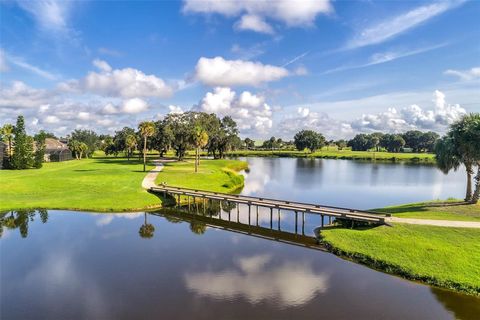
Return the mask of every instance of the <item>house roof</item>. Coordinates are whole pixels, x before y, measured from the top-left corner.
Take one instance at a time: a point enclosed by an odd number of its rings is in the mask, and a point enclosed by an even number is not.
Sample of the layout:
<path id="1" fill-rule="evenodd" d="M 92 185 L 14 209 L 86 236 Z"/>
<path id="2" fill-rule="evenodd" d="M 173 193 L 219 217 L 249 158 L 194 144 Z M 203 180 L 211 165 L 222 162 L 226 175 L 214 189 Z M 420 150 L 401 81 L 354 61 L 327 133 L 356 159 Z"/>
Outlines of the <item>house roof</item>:
<path id="1" fill-rule="evenodd" d="M 47 151 L 58 150 L 68 149 L 68 146 L 65 144 L 56 139 L 50 138 L 46 138 L 45 141 L 45 147 Z"/>

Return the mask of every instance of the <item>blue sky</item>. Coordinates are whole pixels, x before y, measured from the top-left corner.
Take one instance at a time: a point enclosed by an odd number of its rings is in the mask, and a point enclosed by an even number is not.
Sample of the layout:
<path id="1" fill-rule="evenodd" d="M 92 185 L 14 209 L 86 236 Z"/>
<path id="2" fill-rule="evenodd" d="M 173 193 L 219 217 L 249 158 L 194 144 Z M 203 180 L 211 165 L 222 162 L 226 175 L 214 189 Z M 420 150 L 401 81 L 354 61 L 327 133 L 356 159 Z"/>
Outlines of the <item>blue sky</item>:
<path id="1" fill-rule="evenodd" d="M 34 131 L 44 128 L 63 136 L 77 127 L 110 133 L 126 125 L 135 126 L 139 121 L 160 118 L 170 112 L 197 110 L 232 116 L 238 123 L 243 137 L 264 138 L 272 135 L 288 138 L 303 127 L 320 131 L 330 138 L 350 137 L 359 132 L 385 131 L 398 132 L 413 129 L 441 131 L 466 112 L 480 112 L 480 1 L 295 1 L 287 0 L 265 1 L 59 1 L 0 1 L 0 124 L 13 121 L 19 113 L 26 116 L 29 130 Z"/>

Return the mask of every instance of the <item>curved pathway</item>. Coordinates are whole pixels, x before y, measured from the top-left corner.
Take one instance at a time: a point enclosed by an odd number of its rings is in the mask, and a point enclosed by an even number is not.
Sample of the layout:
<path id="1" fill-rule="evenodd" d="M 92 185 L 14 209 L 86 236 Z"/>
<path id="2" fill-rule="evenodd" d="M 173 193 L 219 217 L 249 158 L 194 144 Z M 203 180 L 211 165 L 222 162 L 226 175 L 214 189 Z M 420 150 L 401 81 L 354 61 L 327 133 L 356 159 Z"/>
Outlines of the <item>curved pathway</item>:
<path id="1" fill-rule="evenodd" d="M 154 160 L 150 161 L 155 165 L 155 168 L 150 171 L 149 172 L 145 177 L 142 182 L 142 188 L 147 189 L 147 190 L 151 188 L 156 186 L 155 181 L 158 175 L 163 169 L 163 163 L 176 161 L 177 160 L 166 159 L 162 159 L 160 160 Z"/>
<path id="2" fill-rule="evenodd" d="M 464 221 L 446 220 L 442 220 L 420 219 L 407 218 L 389 217 L 391 218 L 386 218 L 386 222 L 397 223 L 401 223 L 421 225 L 439 226 L 444 227 L 469 228 L 480 228 L 480 222 Z"/>

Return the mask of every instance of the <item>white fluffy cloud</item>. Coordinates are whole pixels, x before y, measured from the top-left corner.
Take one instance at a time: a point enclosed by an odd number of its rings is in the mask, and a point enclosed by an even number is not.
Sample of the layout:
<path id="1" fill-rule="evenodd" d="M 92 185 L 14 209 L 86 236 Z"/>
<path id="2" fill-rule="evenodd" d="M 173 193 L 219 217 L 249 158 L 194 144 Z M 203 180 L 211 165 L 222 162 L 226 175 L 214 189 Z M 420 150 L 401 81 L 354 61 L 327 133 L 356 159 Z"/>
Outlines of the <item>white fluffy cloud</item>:
<path id="1" fill-rule="evenodd" d="M 359 131 L 381 131 L 400 132 L 412 129 L 419 129 L 440 131 L 444 131 L 446 127 L 466 114 L 466 110 L 461 107 L 457 104 L 453 105 L 446 103 L 444 94 L 437 90 L 434 93 L 434 109 L 426 110 L 415 104 L 403 108 L 399 110 L 393 107 L 389 108 L 386 112 L 375 114 L 365 114 L 360 118 L 352 122 L 352 128 Z"/>
<path id="2" fill-rule="evenodd" d="M 211 59 L 203 57 L 198 60 L 196 67 L 196 78 L 203 83 L 212 86 L 227 86 L 246 85 L 257 86 L 263 83 L 273 81 L 279 80 L 289 75 L 288 70 L 284 68 L 270 65 L 265 65 L 261 63 L 241 60 L 226 60 L 221 57 L 216 57 Z"/>
<path id="3" fill-rule="evenodd" d="M 128 99 L 123 101 L 120 106 L 115 106 L 114 104 L 110 103 L 105 104 L 101 110 L 101 113 L 105 115 L 124 114 L 135 114 L 147 111 L 149 107 L 148 103 L 144 100 L 139 98 Z"/>
<path id="4" fill-rule="evenodd" d="M 316 18 L 319 14 L 327 14 L 332 12 L 333 8 L 329 0 L 304 0 L 300 1 L 292 0 L 279 0 L 271 1 L 267 0 L 253 1 L 248 0 L 228 1 L 206 0 L 185 0 L 184 3 L 183 11 L 187 13 L 213 14 L 217 14 L 229 17 L 240 17 L 240 19 L 236 24 L 237 28 L 241 30 L 250 30 L 265 33 L 272 33 L 274 28 L 265 20 L 277 21 L 282 23 L 289 27 L 296 26 L 309 26 L 313 25 Z"/>
<path id="5" fill-rule="evenodd" d="M 9 86 L 0 86 L 0 108 L 32 108 L 39 107 L 52 99 L 54 99 L 54 95 L 50 92 L 46 90 L 41 89 L 37 89 L 30 87 L 23 82 L 19 81 L 15 81 Z"/>
<path id="6" fill-rule="evenodd" d="M 270 106 L 265 101 L 265 97 L 253 94 L 247 91 L 242 92 L 238 97 L 234 91 L 229 88 L 223 87 L 216 87 L 213 92 L 208 92 L 200 102 L 198 108 L 202 111 L 209 113 L 214 113 L 221 117 L 229 115 L 236 121 L 239 128 L 242 133 L 250 133 L 252 132 L 262 134 L 271 129 L 272 125 L 272 111 Z"/>
<path id="7" fill-rule="evenodd" d="M 468 70 L 454 70 L 450 69 L 445 71 L 444 74 L 449 75 L 455 76 L 461 79 L 461 80 L 468 81 L 480 78 L 480 67 L 475 67 Z"/>
<path id="8" fill-rule="evenodd" d="M 325 113 L 312 111 L 309 107 L 298 107 L 296 114 L 288 115 L 282 119 L 279 125 L 279 133 L 288 138 L 301 129 L 311 129 L 322 133 L 328 138 L 348 138 L 359 132 L 373 132 L 377 131 L 388 132 L 402 132 L 415 129 L 424 130 L 431 130 L 439 132 L 445 131 L 450 124 L 456 121 L 466 114 L 466 110 L 461 107 L 457 104 L 453 105 L 449 104 L 445 101 L 445 95 L 441 92 L 436 90 L 432 101 L 434 105 L 432 109 L 425 109 L 415 104 L 401 108 L 390 107 L 386 111 L 373 114 L 364 114 L 360 117 L 351 121 L 340 120 L 332 118 Z"/>
<path id="9" fill-rule="evenodd" d="M 133 114 L 143 112 L 147 110 L 148 106 L 147 102 L 139 98 L 132 98 L 134 99 L 129 99 L 124 101 L 121 108 L 121 111 L 125 113 Z"/>
<path id="10" fill-rule="evenodd" d="M 235 24 L 235 28 L 238 30 L 249 30 L 261 33 L 271 34 L 275 33 L 274 32 L 273 28 L 260 17 L 261 16 L 250 14 L 246 14 L 241 17 L 239 21 Z"/>
<path id="11" fill-rule="evenodd" d="M 84 79 L 78 80 L 72 80 L 60 84 L 59 89 L 67 92 L 78 91 L 106 96 L 129 98 L 158 97 L 164 98 L 173 95 L 173 88 L 166 84 L 162 79 L 152 75 L 147 75 L 141 71 L 133 68 L 114 69 L 106 62 L 98 59 L 93 61 L 94 66 L 98 68 L 100 72 L 90 72 Z"/>

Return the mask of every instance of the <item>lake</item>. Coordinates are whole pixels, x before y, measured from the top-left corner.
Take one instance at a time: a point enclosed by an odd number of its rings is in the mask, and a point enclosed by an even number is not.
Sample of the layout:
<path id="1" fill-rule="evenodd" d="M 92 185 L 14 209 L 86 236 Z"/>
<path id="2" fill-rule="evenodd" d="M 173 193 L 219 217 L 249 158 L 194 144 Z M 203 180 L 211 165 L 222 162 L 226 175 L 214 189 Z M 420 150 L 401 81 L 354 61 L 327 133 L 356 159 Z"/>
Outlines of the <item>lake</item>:
<path id="1" fill-rule="evenodd" d="M 370 319 L 477 319 L 480 312 L 480 299 L 408 281 L 349 262 L 321 250 L 309 236 L 319 221 L 308 216 L 303 237 L 301 230 L 292 237 L 295 228 L 293 214 L 285 213 L 270 226 L 269 212 L 263 209 L 249 217 L 246 207 L 237 207 L 212 202 L 205 208 L 197 206 L 161 210 L 155 213 L 101 214 L 51 210 L 8 213 L 1 223 L 8 225 L 15 219 L 17 229 L 4 229 L 0 243 L 1 319 L 159 319 L 210 319 L 281 318 Z M 464 175 L 460 172 L 445 176 L 433 167 L 367 163 L 342 160 L 329 160 L 249 158 L 250 169 L 246 176 L 246 185 L 242 193 L 349 207 L 370 208 L 399 203 L 462 196 Z"/>

